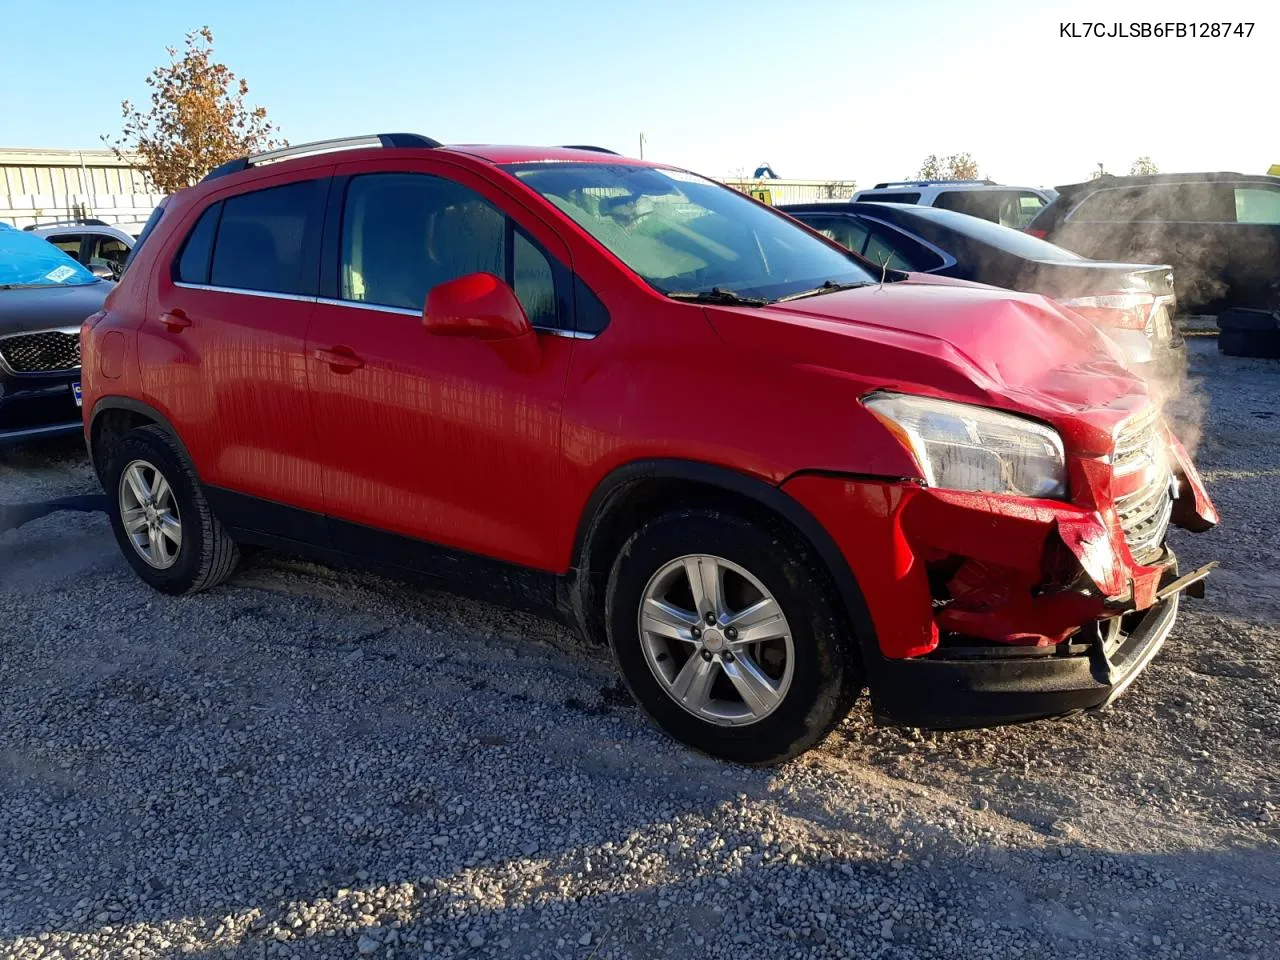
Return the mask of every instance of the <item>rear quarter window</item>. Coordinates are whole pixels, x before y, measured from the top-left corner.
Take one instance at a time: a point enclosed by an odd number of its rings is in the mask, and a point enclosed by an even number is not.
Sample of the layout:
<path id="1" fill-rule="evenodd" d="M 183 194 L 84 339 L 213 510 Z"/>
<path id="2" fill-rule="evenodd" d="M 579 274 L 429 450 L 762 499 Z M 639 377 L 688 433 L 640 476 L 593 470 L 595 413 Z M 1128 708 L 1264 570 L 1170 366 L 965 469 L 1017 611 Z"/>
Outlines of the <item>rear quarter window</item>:
<path id="1" fill-rule="evenodd" d="M 1247 186 L 1242 185 L 1234 187 L 1234 202 L 1237 223 L 1275 225 L 1280 224 L 1280 188 L 1265 186 Z"/>
<path id="2" fill-rule="evenodd" d="M 215 203 L 203 212 L 194 225 L 184 242 L 179 256 L 175 264 L 173 276 L 175 281 L 192 284 L 205 284 L 209 283 L 210 263 L 222 203 Z"/>

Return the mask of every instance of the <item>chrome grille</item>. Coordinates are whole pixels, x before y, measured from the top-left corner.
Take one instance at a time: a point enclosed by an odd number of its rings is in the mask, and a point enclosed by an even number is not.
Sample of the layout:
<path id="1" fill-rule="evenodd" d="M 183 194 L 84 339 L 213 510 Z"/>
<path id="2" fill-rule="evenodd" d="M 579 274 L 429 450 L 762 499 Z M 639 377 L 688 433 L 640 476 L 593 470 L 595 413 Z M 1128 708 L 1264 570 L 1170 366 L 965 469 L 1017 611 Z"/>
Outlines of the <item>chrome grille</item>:
<path id="1" fill-rule="evenodd" d="M 1117 499 L 1116 506 L 1121 526 L 1134 561 L 1143 565 L 1158 559 L 1163 551 L 1163 543 L 1172 512 L 1171 475 L 1157 409 L 1153 405 L 1125 420 L 1117 430 L 1113 458 L 1113 469 L 1116 476 L 1121 477 L 1140 472 L 1150 479 L 1137 491 Z"/>
<path id="2" fill-rule="evenodd" d="M 73 333 L 54 330 L 12 335 L 0 339 L 0 359 L 13 373 L 40 373 L 73 370 L 79 367 L 81 362 L 79 337 L 78 332 Z"/>

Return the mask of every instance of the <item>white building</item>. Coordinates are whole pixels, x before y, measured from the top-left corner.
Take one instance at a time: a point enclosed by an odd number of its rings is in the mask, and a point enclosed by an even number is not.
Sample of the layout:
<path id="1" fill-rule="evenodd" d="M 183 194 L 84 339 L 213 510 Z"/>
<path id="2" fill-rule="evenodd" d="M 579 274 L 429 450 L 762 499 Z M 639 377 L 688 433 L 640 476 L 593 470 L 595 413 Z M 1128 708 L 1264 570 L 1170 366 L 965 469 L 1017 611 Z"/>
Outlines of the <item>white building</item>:
<path id="1" fill-rule="evenodd" d="M 852 181 L 799 180 L 763 177 L 736 178 L 731 176 L 720 181 L 725 185 L 753 196 L 763 202 L 771 205 L 848 200 L 856 190 L 856 183 Z"/>
<path id="2" fill-rule="evenodd" d="M 78 218 L 95 218 L 137 232 L 164 195 L 155 192 L 142 170 L 126 159 L 120 159 L 111 150 L 0 149 L 0 221 L 19 227 Z"/>

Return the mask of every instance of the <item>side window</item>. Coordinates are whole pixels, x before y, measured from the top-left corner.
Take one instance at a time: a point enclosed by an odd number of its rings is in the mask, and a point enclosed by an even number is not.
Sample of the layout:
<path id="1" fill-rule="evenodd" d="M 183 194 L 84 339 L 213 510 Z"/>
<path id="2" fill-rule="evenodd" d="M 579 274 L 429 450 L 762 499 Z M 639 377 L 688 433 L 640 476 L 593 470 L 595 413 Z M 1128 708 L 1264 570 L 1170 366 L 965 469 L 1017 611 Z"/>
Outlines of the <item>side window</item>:
<path id="1" fill-rule="evenodd" d="M 877 226 L 873 231 L 866 247 L 864 255 L 878 265 L 886 265 L 891 269 L 920 272 L 937 268 L 943 264 L 942 258 L 922 244 L 910 237 L 895 230 Z"/>
<path id="2" fill-rule="evenodd" d="M 513 247 L 513 288 L 532 325 L 542 327 L 552 327 L 557 325 L 557 298 L 554 275 L 550 260 L 520 231 L 515 229 Z"/>
<path id="3" fill-rule="evenodd" d="M 506 277 L 505 217 L 475 192 L 448 180 L 424 174 L 388 173 L 354 176 L 349 185 L 343 214 L 339 297 L 345 300 L 421 311 L 429 290 L 438 284 L 479 270 Z"/>
<path id="4" fill-rule="evenodd" d="M 343 214 L 338 295 L 344 300 L 420 311 L 430 290 L 436 285 L 473 272 L 488 272 L 503 278 L 512 286 L 532 325 L 547 328 L 564 326 L 569 306 L 561 307 L 561 295 L 568 296 L 568 286 L 557 287 L 558 268 L 538 245 L 499 210 L 474 191 L 452 181 L 427 174 L 383 173 L 354 176 L 349 184 Z"/>
<path id="5" fill-rule="evenodd" d="M 216 202 L 202 213 L 186 239 L 174 270 L 174 281 L 197 284 L 205 284 L 209 283 L 210 260 L 222 205 Z"/>
<path id="6" fill-rule="evenodd" d="M 48 241 L 79 263 L 81 259 L 81 244 L 82 240 L 81 235 L 63 235 L 55 237 L 47 237 Z"/>
<path id="7" fill-rule="evenodd" d="M 130 248 L 123 242 L 115 237 L 99 235 L 92 237 L 93 249 L 87 265 L 101 264 L 106 266 L 118 275 L 122 270 Z"/>
<path id="8" fill-rule="evenodd" d="M 322 181 L 304 181 L 230 197 L 225 200 L 214 246 L 209 282 L 213 286 L 293 294 L 311 292 L 304 289 L 304 241 L 317 209 L 317 194 Z"/>
<path id="9" fill-rule="evenodd" d="M 1280 224 L 1280 189 L 1266 186 L 1236 186 L 1234 192 L 1236 222 L 1241 223 L 1275 225 Z"/>
<path id="10" fill-rule="evenodd" d="M 1019 192 L 1009 194 L 1001 205 L 999 217 L 999 224 L 1021 230 L 1031 223 L 1040 211 L 1046 205 L 1044 200 L 1037 194 L 1030 192 Z"/>
<path id="11" fill-rule="evenodd" d="M 1232 198 L 1225 185 L 1210 183 L 1164 183 L 1117 189 L 1103 189 L 1087 197 L 1070 215 L 1069 220 L 1091 222 L 1232 222 L 1235 218 L 1231 208 Z"/>
<path id="12" fill-rule="evenodd" d="M 861 253 L 869 234 L 868 228 L 859 220 L 849 217 L 820 216 L 801 216 L 797 218 L 813 229 L 830 239 L 857 253 Z"/>

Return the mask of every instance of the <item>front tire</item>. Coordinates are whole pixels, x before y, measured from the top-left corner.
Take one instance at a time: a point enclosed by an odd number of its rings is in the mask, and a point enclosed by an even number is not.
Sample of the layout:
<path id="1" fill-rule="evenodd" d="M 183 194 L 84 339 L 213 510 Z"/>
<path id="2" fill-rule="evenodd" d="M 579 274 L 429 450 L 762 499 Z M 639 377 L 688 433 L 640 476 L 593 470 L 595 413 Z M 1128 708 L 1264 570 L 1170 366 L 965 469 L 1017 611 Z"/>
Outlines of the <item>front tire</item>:
<path id="1" fill-rule="evenodd" d="M 818 743 L 846 716 L 864 681 L 855 648 L 815 559 L 800 539 L 781 527 L 776 529 L 716 510 L 688 509 L 669 513 L 645 524 L 624 544 L 611 573 L 605 611 L 609 640 L 623 679 L 641 706 L 673 738 L 719 758 L 752 765 L 775 764 L 796 756 Z"/>
<path id="2" fill-rule="evenodd" d="M 170 594 L 194 593 L 217 585 L 231 575 L 239 561 L 239 549 L 211 511 L 194 470 L 176 441 L 161 427 L 150 425 L 131 430 L 114 446 L 103 479 L 111 525 L 121 551 L 140 578 L 159 591 Z"/>

